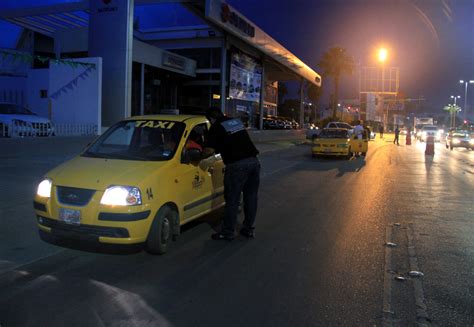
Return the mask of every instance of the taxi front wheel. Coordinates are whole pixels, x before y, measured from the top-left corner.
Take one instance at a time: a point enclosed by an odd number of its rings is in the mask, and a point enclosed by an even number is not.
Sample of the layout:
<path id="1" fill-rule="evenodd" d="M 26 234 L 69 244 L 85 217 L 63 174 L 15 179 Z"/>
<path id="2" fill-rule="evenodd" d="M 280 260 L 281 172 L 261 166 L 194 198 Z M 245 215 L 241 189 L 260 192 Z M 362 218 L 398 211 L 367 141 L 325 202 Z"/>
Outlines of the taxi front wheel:
<path id="1" fill-rule="evenodd" d="M 168 206 L 164 206 L 158 211 L 150 228 L 146 243 L 146 251 L 152 254 L 164 254 L 168 249 L 172 240 L 173 223 L 177 221 L 177 212 Z"/>

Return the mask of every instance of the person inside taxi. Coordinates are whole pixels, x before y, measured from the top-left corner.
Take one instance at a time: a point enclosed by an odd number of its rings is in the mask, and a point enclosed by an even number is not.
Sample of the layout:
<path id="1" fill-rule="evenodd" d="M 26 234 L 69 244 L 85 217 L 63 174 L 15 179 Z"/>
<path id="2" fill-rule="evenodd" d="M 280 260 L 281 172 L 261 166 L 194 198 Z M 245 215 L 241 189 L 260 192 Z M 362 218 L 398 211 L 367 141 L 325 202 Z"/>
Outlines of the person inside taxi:
<path id="1" fill-rule="evenodd" d="M 233 119 L 225 116 L 219 108 L 213 107 L 206 111 L 206 116 L 211 124 L 204 147 L 204 157 L 208 157 L 215 153 L 220 153 L 225 165 L 224 182 L 224 196 L 226 202 L 222 230 L 212 235 L 212 239 L 217 240 L 226 240 L 231 241 L 234 237 L 240 200 L 240 196 L 243 192 L 244 221 L 240 234 L 248 238 L 255 238 L 254 227 L 256 218 L 258 199 L 258 192 L 260 177 L 260 163 L 257 157 L 259 152 L 251 140 L 249 135 L 244 125 L 240 119 Z"/>
<path id="2" fill-rule="evenodd" d="M 195 149 L 196 149 L 202 152 L 203 150 L 203 130 L 197 127 L 191 131 L 188 139 L 185 145 L 186 150 Z"/>

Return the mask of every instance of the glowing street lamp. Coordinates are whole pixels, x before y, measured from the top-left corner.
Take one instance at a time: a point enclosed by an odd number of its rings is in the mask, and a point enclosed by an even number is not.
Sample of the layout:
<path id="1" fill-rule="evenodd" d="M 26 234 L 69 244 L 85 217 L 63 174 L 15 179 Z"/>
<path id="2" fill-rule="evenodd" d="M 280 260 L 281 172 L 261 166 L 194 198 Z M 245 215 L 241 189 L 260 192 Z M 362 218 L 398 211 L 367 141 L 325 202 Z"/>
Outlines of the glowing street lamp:
<path id="1" fill-rule="evenodd" d="M 384 63 L 386 60 L 388 56 L 388 52 L 387 49 L 383 48 L 380 48 L 378 51 L 378 60 L 382 63 Z"/>
<path id="2" fill-rule="evenodd" d="M 456 107 L 456 102 L 458 98 L 462 98 L 461 97 L 460 95 L 454 96 L 452 95 L 450 96 L 453 100 L 454 98 L 454 104 Z"/>
<path id="3" fill-rule="evenodd" d="M 377 53 L 377 57 L 382 66 L 382 95 L 383 97 L 385 86 L 385 61 L 387 60 L 388 54 L 388 50 L 385 48 L 380 48 Z M 384 115 L 384 125 L 387 126 L 388 120 L 389 119 L 388 114 L 388 105 L 386 108 L 386 115 Z M 382 105 L 385 106 L 385 104 Z M 382 110 L 384 109 L 383 107 Z"/>
<path id="4" fill-rule="evenodd" d="M 460 84 L 465 84 L 465 89 L 464 106 L 464 119 L 468 118 L 467 117 L 467 94 L 468 84 L 473 84 L 474 82 L 474 80 L 464 81 L 465 80 L 460 80 Z"/>

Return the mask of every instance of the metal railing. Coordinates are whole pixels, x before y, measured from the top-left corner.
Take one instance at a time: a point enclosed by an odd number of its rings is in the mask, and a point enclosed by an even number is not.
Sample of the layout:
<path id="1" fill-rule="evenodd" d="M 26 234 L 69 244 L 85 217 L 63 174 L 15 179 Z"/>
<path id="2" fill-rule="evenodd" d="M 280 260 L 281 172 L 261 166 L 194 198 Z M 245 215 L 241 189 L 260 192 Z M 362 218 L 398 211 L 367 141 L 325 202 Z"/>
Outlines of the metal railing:
<path id="1" fill-rule="evenodd" d="M 97 125 L 93 124 L 79 123 L 36 123 L 24 122 L 20 124 L 16 123 L 4 124 L 0 122 L 0 137 L 22 138 L 35 137 L 72 136 L 94 136 L 98 134 L 98 130 Z"/>

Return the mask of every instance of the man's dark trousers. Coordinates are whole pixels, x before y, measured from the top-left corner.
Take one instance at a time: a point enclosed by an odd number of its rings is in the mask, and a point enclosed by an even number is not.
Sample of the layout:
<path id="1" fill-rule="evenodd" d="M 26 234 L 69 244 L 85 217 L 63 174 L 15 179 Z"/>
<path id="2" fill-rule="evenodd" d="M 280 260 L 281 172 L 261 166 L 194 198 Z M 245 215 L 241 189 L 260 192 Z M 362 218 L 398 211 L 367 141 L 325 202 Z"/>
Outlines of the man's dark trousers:
<path id="1" fill-rule="evenodd" d="M 251 157 L 232 163 L 226 165 L 224 177 L 224 195 L 226 203 L 224 217 L 224 221 L 222 233 L 233 237 L 237 218 L 240 199 L 240 195 L 243 191 L 244 216 L 243 229 L 250 231 L 254 230 L 258 201 L 258 191 L 260 179 L 260 163 L 256 157 Z"/>

